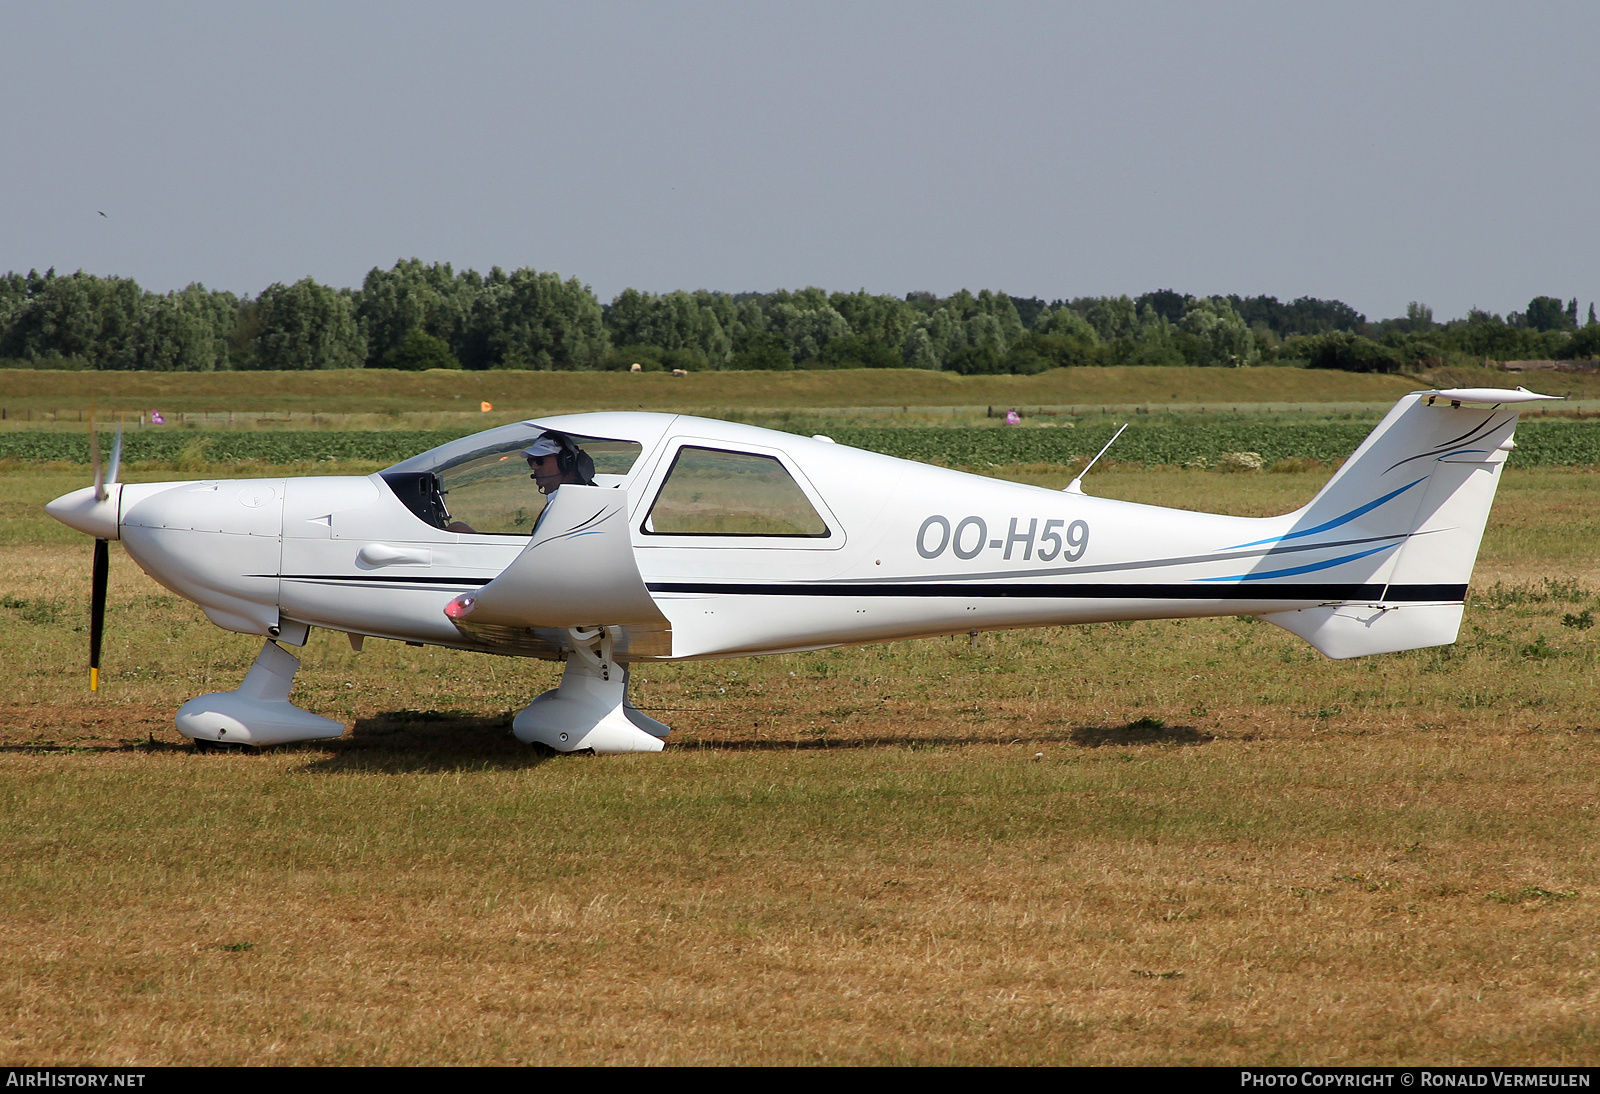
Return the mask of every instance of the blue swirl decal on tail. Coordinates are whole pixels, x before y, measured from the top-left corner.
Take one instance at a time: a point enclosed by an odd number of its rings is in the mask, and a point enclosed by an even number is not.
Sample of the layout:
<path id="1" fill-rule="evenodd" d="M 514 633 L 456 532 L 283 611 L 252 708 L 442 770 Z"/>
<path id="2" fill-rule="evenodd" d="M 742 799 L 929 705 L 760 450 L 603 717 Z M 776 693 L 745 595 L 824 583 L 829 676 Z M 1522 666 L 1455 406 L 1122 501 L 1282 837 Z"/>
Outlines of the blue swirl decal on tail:
<path id="1" fill-rule="evenodd" d="M 1232 582 L 1250 580 L 1260 580 L 1298 575 L 1325 569 L 1373 555 L 1393 548 L 1399 544 L 1388 544 L 1373 549 L 1322 562 L 1296 567 L 1264 572 L 1251 573 L 1221 577 L 1203 578 L 1197 580 L 1209 582 Z"/>
<path id="2" fill-rule="evenodd" d="M 1283 535 L 1228 547 L 1222 550 L 1233 550 L 1299 538 L 1319 533 L 1345 524 L 1375 509 L 1426 480 L 1424 476 L 1373 501 L 1317 526 Z"/>

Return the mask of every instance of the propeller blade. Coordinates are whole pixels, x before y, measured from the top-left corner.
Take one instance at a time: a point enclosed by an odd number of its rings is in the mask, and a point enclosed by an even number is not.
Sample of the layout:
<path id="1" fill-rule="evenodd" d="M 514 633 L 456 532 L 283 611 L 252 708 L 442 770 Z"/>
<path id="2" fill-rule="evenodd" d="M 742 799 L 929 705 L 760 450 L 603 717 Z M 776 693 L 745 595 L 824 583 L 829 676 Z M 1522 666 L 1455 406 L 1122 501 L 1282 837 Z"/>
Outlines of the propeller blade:
<path id="1" fill-rule="evenodd" d="M 99 448 L 98 435 L 95 425 L 93 402 L 91 398 L 89 410 L 89 442 L 96 501 L 104 501 L 107 495 Z"/>
<path id="2" fill-rule="evenodd" d="M 92 691 L 98 691 L 101 649 L 104 625 L 105 605 L 109 571 L 109 547 L 107 539 L 96 539 L 93 558 L 90 633 L 90 687 Z"/>
<path id="3" fill-rule="evenodd" d="M 115 439 L 106 477 L 105 484 L 109 485 L 117 483 L 122 452 L 122 431 L 120 427 L 116 431 Z"/>

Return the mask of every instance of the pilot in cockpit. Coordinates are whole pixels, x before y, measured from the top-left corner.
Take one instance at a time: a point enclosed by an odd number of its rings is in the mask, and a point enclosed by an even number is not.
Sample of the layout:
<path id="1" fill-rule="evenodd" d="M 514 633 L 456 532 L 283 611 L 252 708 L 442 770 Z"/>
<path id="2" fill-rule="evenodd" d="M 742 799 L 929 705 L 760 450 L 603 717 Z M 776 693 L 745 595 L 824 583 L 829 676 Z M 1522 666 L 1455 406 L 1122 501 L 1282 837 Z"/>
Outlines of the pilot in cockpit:
<path id="1" fill-rule="evenodd" d="M 574 439 L 564 434 L 548 431 L 539 435 L 531 445 L 521 450 L 521 455 L 525 458 L 539 492 L 552 497 L 562 485 L 594 486 L 595 465 L 592 457 L 578 446 Z M 475 533 L 479 530 L 460 520 L 452 520 L 447 527 L 448 531 L 460 533 Z M 530 532 L 536 532 L 540 521 L 550 508 L 547 500 L 544 507 Z"/>
<path id="2" fill-rule="evenodd" d="M 571 437 L 561 433 L 545 432 L 536 439 L 533 444 L 522 450 L 540 492 L 547 495 L 554 494 L 561 485 L 594 485 L 594 460 L 579 447 Z"/>

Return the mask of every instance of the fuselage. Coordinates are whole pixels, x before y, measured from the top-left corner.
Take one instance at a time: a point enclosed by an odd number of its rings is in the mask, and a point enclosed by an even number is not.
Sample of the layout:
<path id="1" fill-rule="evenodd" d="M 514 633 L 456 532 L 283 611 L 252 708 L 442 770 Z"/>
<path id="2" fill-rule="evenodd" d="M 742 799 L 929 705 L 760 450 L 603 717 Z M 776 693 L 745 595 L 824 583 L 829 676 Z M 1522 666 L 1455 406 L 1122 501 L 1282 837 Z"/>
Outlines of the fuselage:
<path id="1" fill-rule="evenodd" d="M 601 413 L 546 418 L 466 438 L 371 476 L 215 480 L 121 486 L 96 507 L 71 494 L 51 504 L 58 518 L 103 538 L 121 538 L 129 555 L 158 582 L 200 605 L 216 624 L 235 631 L 301 640 L 306 627 L 490 652 L 559 658 L 567 647 L 562 631 L 532 610 L 527 625 L 475 629 L 444 609 L 484 588 L 554 531 L 536 515 L 543 502 L 514 453 L 545 428 L 584 438 L 603 456 L 596 487 L 616 493 L 634 568 L 665 625 L 622 624 L 616 655 L 632 661 L 737 656 L 990 629 L 1131 619 L 1279 613 L 1356 600 L 1456 600 L 1465 592 L 1389 581 L 1401 537 L 1373 524 L 1366 508 L 1308 527 L 1305 510 L 1270 518 L 1241 518 L 1134 504 L 995 480 L 778 432 L 712 420 L 661 414 Z M 610 587 L 629 554 L 566 553 L 557 572 L 534 575 L 558 589 Z"/>

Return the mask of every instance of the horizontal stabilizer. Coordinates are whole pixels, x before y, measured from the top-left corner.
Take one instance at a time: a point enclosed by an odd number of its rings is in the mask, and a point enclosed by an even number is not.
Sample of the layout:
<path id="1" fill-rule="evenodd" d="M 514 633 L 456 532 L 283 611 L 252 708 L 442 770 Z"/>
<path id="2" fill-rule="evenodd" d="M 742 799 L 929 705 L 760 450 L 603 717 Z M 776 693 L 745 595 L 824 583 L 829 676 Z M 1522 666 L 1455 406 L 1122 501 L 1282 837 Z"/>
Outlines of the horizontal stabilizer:
<path id="1" fill-rule="evenodd" d="M 1414 394 L 1429 397 L 1429 402 L 1444 400 L 1454 404 L 1467 403 L 1477 403 L 1497 405 L 1544 401 L 1561 401 L 1564 397 L 1539 394 L 1520 386 L 1514 389 L 1476 388 L 1441 389 L 1422 391 Z"/>
<path id="2" fill-rule="evenodd" d="M 1373 654 L 1394 652 L 1452 643 L 1456 640 L 1463 615 L 1463 604 L 1448 603 L 1415 605 L 1337 605 L 1266 614 L 1258 617 L 1282 628 L 1303 639 L 1329 658 L 1340 659 Z"/>

